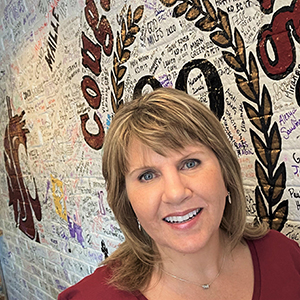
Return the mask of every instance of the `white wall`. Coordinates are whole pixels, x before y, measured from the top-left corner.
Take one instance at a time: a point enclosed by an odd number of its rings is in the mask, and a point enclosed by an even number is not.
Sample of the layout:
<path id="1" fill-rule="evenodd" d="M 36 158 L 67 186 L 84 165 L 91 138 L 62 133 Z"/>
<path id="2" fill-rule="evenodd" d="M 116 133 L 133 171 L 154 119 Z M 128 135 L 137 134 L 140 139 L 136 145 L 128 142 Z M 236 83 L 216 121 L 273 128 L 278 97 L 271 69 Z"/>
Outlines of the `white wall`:
<path id="1" fill-rule="evenodd" d="M 284 7 L 290 1 L 276 0 L 273 7 L 267 7 L 268 2 L 250 1 L 221 0 L 199 1 L 159 0 L 96 1 L 68 0 L 3 0 L 0 4 L 0 110 L 0 227 L 4 232 L 0 247 L 0 257 L 9 299 L 56 299 L 59 292 L 93 271 L 104 257 L 114 251 L 123 238 L 111 211 L 107 205 L 105 186 L 101 173 L 101 146 L 112 117 L 121 101 L 130 101 L 134 92 L 139 93 L 149 91 L 156 85 L 183 89 L 208 105 L 217 113 L 231 142 L 239 157 L 243 172 L 250 219 L 256 216 L 271 220 L 272 226 L 299 242 L 300 224 L 300 149 L 299 44 L 293 35 L 289 37 L 281 18 L 289 9 L 291 25 L 299 23 L 298 0 L 294 6 Z M 273 195 L 268 188 L 268 184 L 276 187 Z"/>

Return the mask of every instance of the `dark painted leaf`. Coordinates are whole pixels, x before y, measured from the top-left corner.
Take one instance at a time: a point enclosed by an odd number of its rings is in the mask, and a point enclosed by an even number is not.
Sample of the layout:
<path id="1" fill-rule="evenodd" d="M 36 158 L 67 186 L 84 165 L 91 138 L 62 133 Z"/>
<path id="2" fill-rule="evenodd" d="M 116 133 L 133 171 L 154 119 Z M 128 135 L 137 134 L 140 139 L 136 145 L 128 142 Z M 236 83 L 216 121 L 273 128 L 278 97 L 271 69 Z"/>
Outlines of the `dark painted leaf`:
<path id="1" fill-rule="evenodd" d="M 264 117 L 264 121 L 266 129 L 267 131 L 269 127 L 270 126 L 271 118 L 273 114 L 272 109 L 272 105 L 271 98 L 267 89 L 264 84 L 262 95 L 261 112 L 261 113 Z"/>
<path id="2" fill-rule="evenodd" d="M 222 27 L 222 28 L 225 32 L 227 36 L 227 38 L 230 42 L 231 44 L 232 38 L 231 29 L 228 14 L 222 10 L 218 8 L 218 17 L 221 23 Z"/>
<path id="3" fill-rule="evenodd" d="M 261 121 L 261 119 L 257 110 L 251 105 L 246 102 L 243 102 L 246 113 L 250 121 L 258 130 L 262 131 L 263 129 Z"/>
<path id="4" fill-rule="evenodd" d="M 235 74 L 236 79 L 236 83 L 240 92 L 248 99 L 253 102 L 256 103 L 257 103 L 257 100 L 255 95 L 249 85 L 248 81 L 242 76 L 238 74 Z"/>
<path id="5" fill-rule="evenodd" d="M 227 51 L 222 51 L 223 57 L 226 63 L 233 69 L 238 72 L 242 72 L 243 70 L 243 66 L 240 64 L 235 55 Z"/>
<path id="6" fill-rule="evenodd" d="M 188 7 L 188 2 L 185 2 L 181 3 L 175 7 L 173 12 L 173 16 L 177 18 L 183 15 L 187 11 Z"/>
<path id="7" fill-rule="evenodd" d="M 115 77 L 112 71 L 111 72 L 111 79 L 113 90 L 116 95 L 117 92 L 117 84 L 115 78 Z"/>
<path id="8" fill-rule="evenodd" d="M 275 206 L 281 199 L 283 193 L 285 189 L 286 181 L 286 171 L 285 164 L 286 163 L 282 162 L 276 171 L 273 181 L 273 193 L 271 201 L 272 206 Z"/>
<path id="9" fill-rule="evenodd" d="M 207 13 L 205 16 L 205 17 L 199 19 L 194 25 L 202 31 L 213 31 L 216 27 L 218 25 L 217 20 L 212 19 Z"/>
<path id="10" fill-rule="evenodd" d="M 118 72 L 117 77 L 119 81 L 122 79 L 126 72 L 127 68 L 126 66 L 121 66 L 118 68 Z"/>
<path id="11" fill-rule="evenodd" d="M 112 108 L 114 113 L 116 113 L 118 109 L 118 105 L 117 104 L 114 96 L 112 92 L 111 93 L 111 102 Z"/>
<path id="12" fill-rule="evenodd" d="M 122 19 L 121 30 L 121 36 L 122 42 L 123 44 L 126 37 L 126 27 L 124 19 Z"/>
<path id="13" fill-rule="evenodd" d="M 203 0 L 203 3 L 205 7 L 207 12 L 213 20 L 217 20 L 216 12 L 214 8 L 210 2 L 209 0 Z"/>
<path id="14" fill-rule="evenodd" d="M 119 32 L 117 32 L 117 38 L 116 45 L 118 57 L 120 60 L 122 53 L 122 49 L 121 45 L 120 36 Z"/>
<path id="15" fill-rule="evenodd" d="M 126 62 L 130 57 L 131 52 L 128 50 L 123 50 L 121 58 L 121 60 L 120 60 L 122 64 Z"/>
<path id="16" fill-rule="evenodd" d="M 211 40 L 218 46 L 222 48 L 228 48 L 232 42 L 228 39 L 227 34 L 224 33 L 224 31 L 216 31 L 210 34 L 210 36 Z"/>
<path id="17" fill-rule="evenodd" d="M 185 17 L 188 21 L 192 21 L 198 18 L 202 11 L 200 8 L 194 6 L 190 9 L 188 11 Z"/>
<path id="18" fill-rule="evenodd" d="M 130 4 L 128 9 L 127 16 L 127 28 L 130 28 L 132 23 L 132 13 L 131 6 Z"/>
<path id="19" fill-rule="evenodd" d="M 266 168 L 268 164 L 266 150 L 267 152 L 267 148 L 265 144 L 257 134 L 251 129 L 250 128 L 250 133 L 253 145 L 255 149 L 255 152 L 259 159 Z"/>
<path id="20" fill-rule="evenodd" d="M 278 205 L 273 215 L 271 228 L 275 230 L 280 231 L 283 229 L 285 222 L 286 224 L 288 213 L 288 200 L 284 200 Z"/>
<path id="21" fill-rule="evenodd" d="M 259 73 L 255 58 L 252 52 L 250 52 L 249 56 L 249 60 L 250 72 L 251 82 L 253 86 L 254 91 L 256 95 L 256 97 L 257 99 L 260 92 L 259 89 L 260 89 L 259 84 Z"/>
<path id="22" fill-rule="evenodd" d="M 202 11 L 202 6 L 200 0 L 192 0 L 193 2 L 193 6 L 195 6 L 201 9 Z"/>
<path id="23" fill-rule="evenodd" d="M 160 0 L 162 3 L 163 4 L 167 7 L 170 7 L 174 5 L 177 1 L 178 0 Z"/>
<path id="24" fill-rule="evenodd" d="M 127 36 L 124 42 L 123 46 L 126 47 L 130 46 L 135 41 L 136 37 L 134 36 L 127 35 Z"/>
<path id="25" fill-rule="evenodd" d="M 237 56 L 241 62 L 242 65 L 245 69 L 246 64 L 246 60 L 245 47 L 244 42 L 238 30 L 235 27 L 235 35 L 236 49 L 237 47 L 236 54 Z"/>
<path id="26" fill-rule="evenodd" d="M 270 203 L 272 199 L 270 197 L 270 190 L 271 186 L 269 182 L 269 179 L 265 171 L 259 162 L 256 159 L 255 164 L 255 166 L 256 176 L 258 180 L 259 185 L 264 196 L 269 204 L 271 204 Z"/>
<path id="27" fill-rule="evenodd" d="M 277 123 L 275 122 L 272 127 L 270 133 L 268 144 L 271 146 L 272 150 L 271 154 L 270 155 L 270 161 L 272 166 L 272 170 L 273 170 L 277 163 L 281 152 L 282 147 L 281 146 L 281 136 L 279 132 Z"/>
<path id="28" fill-rule="evenodd" d="M 117 77 L 119 66 L 119 62 L 115 52 L 114 53 L 113 65 L 114 75 Z"/>
<path id="29" fill-rule="evenodd" d="M 139 5 L 141 6 L 138 6 L 134 12 L 133 18 L 133 22 L 136 23 L 138 23 L 142 17 L 143 15 L 144 10 L 144 6 L 143 5 Z"/>
<path id="30" fill-rule="evenodd" d="M 117 91 L 116 96 L 117 100 L 120 100 L 123 95 L 124 89 L 124 82 L 121 82 L 117 87 Z"/>
<path id="31" fill-rule="evenodd" d="M 262 222 L 270 223 L 270 218 L 267 211 L 267 207 L 266 206 L 262 195 L 258 186 L 257 186 L 255 190 L 255 197 L 257 214 L 259 218 Z"/>
<path id="32" fill-rule="evenodd" d="M 139 26 L 135 25 L 133 25 L 129 28 L 128 33 L 128 34 L 133 35 L 137 34 L 138 33 L 140 29 Z"/>

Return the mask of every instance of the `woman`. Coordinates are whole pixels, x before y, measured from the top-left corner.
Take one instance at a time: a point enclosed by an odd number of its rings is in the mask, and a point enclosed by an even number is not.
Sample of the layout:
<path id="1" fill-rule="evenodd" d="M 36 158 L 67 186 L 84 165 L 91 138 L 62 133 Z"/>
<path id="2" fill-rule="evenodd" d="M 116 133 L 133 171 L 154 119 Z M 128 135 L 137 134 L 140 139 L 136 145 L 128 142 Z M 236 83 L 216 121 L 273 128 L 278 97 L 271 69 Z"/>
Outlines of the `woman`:
<path id="1" fill-rule="evenodd" d="M 290 240 L 278 232 L 268 231 L 263 224 L 253 226 L 246 223 L 246 204 L 238 160 L 219 122 L 212 112 L 196 100 L 185 93 L 174 89 L 159 89 L 125 105 L 116 114 L 106 137 L 103 156 L 103 172 L 107 185 L 107 194 L 108 202 L 125 236 L 125 241 L 95 272 L 61 294 L 58 299 L 138 299 L 142 300 L 223 299 L 256 300 L 273 299 L 300 299 L 300 252 L 298 244 Z"/>

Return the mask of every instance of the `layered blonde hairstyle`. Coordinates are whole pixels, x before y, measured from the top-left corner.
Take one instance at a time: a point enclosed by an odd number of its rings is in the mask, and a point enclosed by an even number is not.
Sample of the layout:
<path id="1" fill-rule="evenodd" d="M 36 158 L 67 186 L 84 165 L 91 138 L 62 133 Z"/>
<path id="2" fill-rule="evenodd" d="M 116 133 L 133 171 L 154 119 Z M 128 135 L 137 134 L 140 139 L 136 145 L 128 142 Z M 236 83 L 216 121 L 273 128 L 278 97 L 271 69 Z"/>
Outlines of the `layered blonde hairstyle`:
<path id="1" fill-rule="evenodd" d="M 160 262 L 160 257 L 154 242 L 146 232 L 138 229 L 137 219 L 126 193 L 125 176 L 128 170 L 128 147 L 132 139 L 137 139 L 161 155 L 166 155 L 168 150 L 181 150 L 187 145 L 201 143 L 213 150 L 219 162 L 225 185 L 231 196 L 231 204 L 226 203 L 220 227 L 227 233 L 232 249 L 244 238 L 259 238 L 267 232 L 265 226 L 254 226 L 246 224 L 246 203 L 239 163 L 235 154 L 220 123 L 213 113 L 204 105 L 184 92 L 175 89 L 161 88 L 125 104 L 115 115 L 105 138 L 103 157 L 102 170 L 106 183 L 108 202 L 126 239 L 113 254 L 107 259 L 103 263 L 108 265 L 112 270 L 112 277 L 110 282 L 122 290 L 134 291 L 148 286 L 154 265 Z"/>

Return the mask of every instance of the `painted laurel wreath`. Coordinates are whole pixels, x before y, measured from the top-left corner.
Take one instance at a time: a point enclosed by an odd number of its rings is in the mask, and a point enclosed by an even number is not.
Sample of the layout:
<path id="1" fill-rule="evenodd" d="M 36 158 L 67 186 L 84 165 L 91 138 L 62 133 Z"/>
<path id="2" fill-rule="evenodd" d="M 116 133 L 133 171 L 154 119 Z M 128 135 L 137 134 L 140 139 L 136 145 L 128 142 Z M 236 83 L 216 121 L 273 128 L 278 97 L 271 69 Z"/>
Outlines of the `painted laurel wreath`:
<path id="1" fill-rule="evenodd" d="M 138 23 L 142 17 L 144 9 L 144 6 L 140 5 L 142 6 L 137 7 L 132 16 L 131 6 L 128 8 L 126 21 L 122 17 L 121 26 L 121 35 L 117 31 L 116 48 L 116 52 L 114 52 L 113 63 L 113 69 L 111 72 L 111 79 L 113 90 L 111 94 L 111 101 L 114 114 L 123 103 L 122 97 L 124 90 L 124 81 L 121 81 L 126 73 L 127 68 L 124 64 L 130 59 L 131 51 L 126 49 L 134 43 L 136 36 L 140 29 L 136 23 Z"/>
<path id="2" fill-rule="evenodd" d="M 255 198 L 258 217 L 260 221 L 268 222 L 270 228 L 280 231 L 283 227 L 287 219 L 288 211 L 288 200 L 281 201 L 286 184 L 286 170 L 284 161 L 278 165 L 279 158 L 282 148 L 281 138 L 278 127 L 275 121 L 271 127 L 271 119 L 273 114 L 271 98 L 267 88 L 264 84 L 261 92 L 260 90 L 259 77 L 259 70 L 254 55 L 250 52 L 247 60 L 245 45 L 242 36 L 236 27 L 233 34 L 230 25 L 228 14 L 220 9 L 216 10 L 208 0 L 203 0 L 201 5 L 200 0 L 160 0 L 165 6 L 170 7 L 179 2 L 173 9 L 173 17 L 177 18 L 184 15 L 187 21 L 192 21 L 198 19 L 194 25 L 201 30 L 210 32 L 210 39 L 218 46 L 224 49 L 231 48 L 234 52 L 222 51 L 222 54 L 225 61 L 235 72 L 236 83 L 239 91 L 249 102 L 244 101 L 243 104 L 248 118 L 259 134 L 250 128 L 251 139 L 258 159 L 255 162 L 255 171 L 258 182 L 255 191 Z M 256 108 L 252 105 L 255 104 Z"/>

